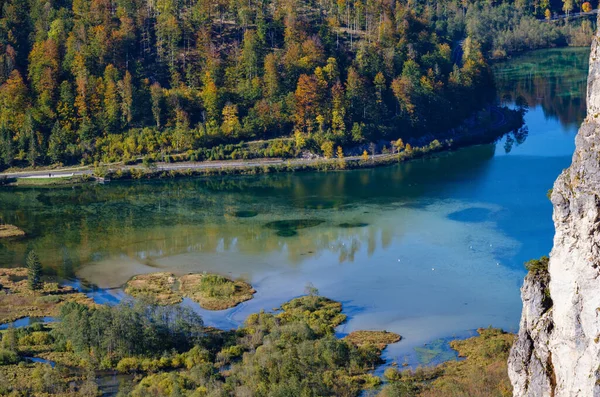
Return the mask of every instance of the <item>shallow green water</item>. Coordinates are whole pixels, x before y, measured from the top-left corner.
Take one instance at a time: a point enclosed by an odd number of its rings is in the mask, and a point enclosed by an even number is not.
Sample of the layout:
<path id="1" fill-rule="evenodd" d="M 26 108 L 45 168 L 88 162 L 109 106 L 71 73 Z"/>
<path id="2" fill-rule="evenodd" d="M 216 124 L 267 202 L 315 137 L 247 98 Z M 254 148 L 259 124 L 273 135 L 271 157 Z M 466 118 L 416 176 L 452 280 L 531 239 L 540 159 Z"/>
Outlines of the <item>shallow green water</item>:
<path id="1" fill-rule="evenodd" d="M 26 239 L 0 242 L 0 266 L 22 265 L 28 248 L 36 248 L 45 266 L 65 278 L 77 277 L 120 295 L 118 287 L 134 274 L 164 270 L 176 272 L 211 271 L 247 278 L 258 289 L 255 299 L 223 313 L 201 311 L 207 323 L 223 327 L 236 327 L 251 312 L 275 307 L 302 292 L 309 281 L 325 296 L 342 301 L 350 320 L 338 330 L 343 333 L 359 329 L 385 329 L 404 335 L 403 341 L 387 349 L 387 357 L 401 362 L 416 359 L 415 347 L 442 338 L 469 333 L 477 327 L 492 325 L 515 331 L 520 314 L 519 288 L 525 273 L 521 263 L 549 252 L 552 242 L 551 206 L 546 195 L 558 173 L 570 164 L 576 130 L 583 117 L 588 50 L 568 49 L 535 52 L 495 67 L 500 98 L 528 105 L 526 129 L 493 145 L 483 145 L 391 167 L 358 171 L 118 183 L 58 189 L 13 188 L 0 190 L 0 215 L 4 221 L 21 227 L 30 235 Z"/>

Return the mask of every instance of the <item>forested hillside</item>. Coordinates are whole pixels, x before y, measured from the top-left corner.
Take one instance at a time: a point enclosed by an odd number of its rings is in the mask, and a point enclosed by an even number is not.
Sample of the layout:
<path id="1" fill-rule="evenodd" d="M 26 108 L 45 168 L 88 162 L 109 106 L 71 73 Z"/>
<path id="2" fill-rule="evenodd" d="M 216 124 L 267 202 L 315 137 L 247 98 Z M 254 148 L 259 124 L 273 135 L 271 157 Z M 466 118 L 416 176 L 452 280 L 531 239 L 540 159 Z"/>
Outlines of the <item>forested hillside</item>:
<path id="1" fill-rule="evenodd" d="M 165 160 L 170 153 L 188 153 L 217 145 L 286 136 L 294 139 L 270 142 L 272 154 L 295 155 L 305 148 L 318 152 L 333 145 L 346 147 L 383 138 L 390 139 L 448 130 L 489 101 L 491 81 L 486 58 L 524 49 L 567 44 L 564 27 L 542 20 L 548 12 L 561 12 L 565 5 L 544 0 L 519 0 L 511 2 L 442 0 L 438 1 L 306 0 L 0 0 L 0 166 L 112 162 L 148 156 Z M 568 29 L 571 36 L 592 29 L 585 26 Z M 584 4 L 571 3 L 573 11 Z"/>

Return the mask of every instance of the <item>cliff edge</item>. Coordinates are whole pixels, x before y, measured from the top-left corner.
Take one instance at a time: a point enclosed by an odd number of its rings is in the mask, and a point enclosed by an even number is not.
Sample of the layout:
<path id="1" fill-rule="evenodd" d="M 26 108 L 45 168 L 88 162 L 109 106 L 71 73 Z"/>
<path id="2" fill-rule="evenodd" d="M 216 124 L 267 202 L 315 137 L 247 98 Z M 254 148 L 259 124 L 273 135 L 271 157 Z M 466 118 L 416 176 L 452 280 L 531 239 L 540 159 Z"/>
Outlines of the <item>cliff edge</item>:
<path id="1" fill-rule="evenodd" d="M 587 115 L 576 137 L 576 147 L 571 166 L 562 172 L 554 184 L 551 199 L 554 208 L 553 219 L 555 226 L 554 244 L 547 267 L 539 266 L 526 276 L 522 290 L 523 310 L 517 339 L 511 351 L 508 364 L 514 396 L 553 397 L 600 396 L 600 121 L 600 36 L 597 32 L 592 44 L 587 91 Z"/>

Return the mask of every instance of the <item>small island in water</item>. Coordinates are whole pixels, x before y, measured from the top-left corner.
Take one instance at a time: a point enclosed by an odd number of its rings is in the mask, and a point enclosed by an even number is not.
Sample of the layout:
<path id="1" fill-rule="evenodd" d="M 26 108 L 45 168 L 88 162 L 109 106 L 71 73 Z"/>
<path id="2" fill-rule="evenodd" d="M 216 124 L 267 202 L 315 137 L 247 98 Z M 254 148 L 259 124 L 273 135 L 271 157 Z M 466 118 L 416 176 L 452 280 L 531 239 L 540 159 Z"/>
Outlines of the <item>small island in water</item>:
<path id="1" fill-rule="evenodd" d="M 255 291 L 250 284 L 240 280 L 234 281 L 221 275 L 211 274 L 189 274 L 179 277 L 167 272 L 161 272 L 135 276 L 127 282 L 124 291 L 133 297 L 150 299 L 161 305 L 169 305 L 179 303 L 185 298 L 189 298 L 205 309 L 212 310 L 222 310 L 234 307 L 240 303 L 251 299 Z"/>

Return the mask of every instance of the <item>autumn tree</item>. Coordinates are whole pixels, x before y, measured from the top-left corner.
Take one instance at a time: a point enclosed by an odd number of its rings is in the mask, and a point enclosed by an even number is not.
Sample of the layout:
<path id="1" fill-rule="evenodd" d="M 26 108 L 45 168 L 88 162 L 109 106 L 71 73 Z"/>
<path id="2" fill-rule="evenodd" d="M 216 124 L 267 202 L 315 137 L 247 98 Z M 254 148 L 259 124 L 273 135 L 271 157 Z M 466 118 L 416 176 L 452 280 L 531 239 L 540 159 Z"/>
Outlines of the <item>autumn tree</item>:
<path id="1" fill-rule="evenodd" d="M 582 4 L 582 11 L 587 13 L 592 11 L 592 6 L 590 2 L 587 1 Z"/>
<path id="2" fill-rule="evenodd" d="M 321 149 L 325 158 L 329 159 L 333 157 L 334 153 L 334 143 L 331 141 L 326 141 L 321 145 Z"/>
<path id="3" fill-rule="evenodd" d="M 55 118 L 55 104 L 60 62 L 57 45 L 53 39 L 48 39 L 42 42 L 35 43 L 29 55 L 29 78 L 37 99 L 37 106 L 44 116 L 50 119 Z"/>
<path id="4" fill-rule="evenodd" d="M 110 63 L 105 69 L 104 76 L 104 88 L 103 103 L 104 117 L 103 119 L 106 130 L 112 133 L 116 132 L 119 127 L 120 121 L 120 114 L 121 112 L 117 87 L 118 75 L 117 69 Z"/>
<path id="5" fill-rule="evenodd" d="M 9 130 L 12 131 L 16 138 L 20 138 L 20 132 L 25 120 L 25 112 L 29 107 L 30 101 L 27 87 L 21 75 L 17 70 L 13 70 L 5 83 L 0 86 L 0 124 Z"/>
<path id="6" fill-rule="evenodd" d="M 568 16 L 573 8 L 574 2 L 573 4 L 573 0 L 562 0 L 563 4 L 563 6 L 562 8 L 566 15 Z"/>
<path id="7" fill-rule="evenodd" d="M 275 53 L 270 53 L 265 57 L 264 64 L 264 73 L 263 77 L 264 85 L 264 96 L 268 98 L 272 98 L 278 95 L 280 87 L 277 59 Z"/>
<path id="8" fill-rule="evenodd" d="M 295 121 L 296 125 L 299 129 L 309 133 L 313 131 L 320 105 L 321 97 L 318 81 L 314 75 L 309 76 L 305 74 L 302 74 L 298 81 L 295 93 L 296 107 Z"/>
<path id="9" fill-rule="evenodd" d="M 393 142 L 393 147 L 399 152 L 403 150 L 405 146 L 405 145 L 402 139 L 400 138 L 397 139 L 397 140 Z"/>
<path id="10" fill-rule="evenodd" d="M 346 133 L 346 101 L 344 89 L 341 83 L 338 81 L 332 88 L 332 99 L 331 122 L 332 131 L 335 136 L 340 137 L 344 137 Z"/>
<path id="11" fill-rule="evenodd" d="M 225 136 L 235 135 L 240 131 L 241 127 L 238 116 L 238 106 L 233 104 L 229 103 L 224 106 L 222 113 L 223 121 L 221 128 Z"/>
<path id="12" fill-rule="evenodd" d="M 206 113 L 207 121 L 217 121 L 219 118 L 219 99 L 218 90 L 216 85 L 211 75 L 207 72 L 204 78 L 204 86 L 201 95 Z"/>

